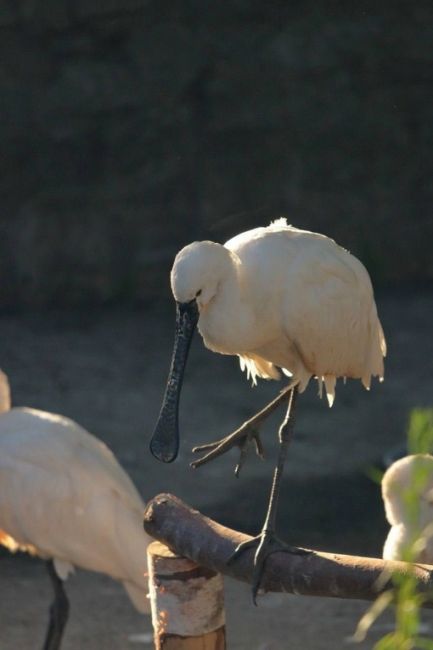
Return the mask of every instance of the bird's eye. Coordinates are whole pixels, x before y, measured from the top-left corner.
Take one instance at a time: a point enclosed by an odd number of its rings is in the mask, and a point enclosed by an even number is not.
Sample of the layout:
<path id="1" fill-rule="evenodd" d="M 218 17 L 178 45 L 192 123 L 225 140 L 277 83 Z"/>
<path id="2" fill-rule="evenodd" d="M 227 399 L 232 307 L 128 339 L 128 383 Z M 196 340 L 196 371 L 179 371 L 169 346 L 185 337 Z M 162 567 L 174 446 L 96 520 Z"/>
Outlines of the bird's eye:
<path id="1" fill-rule="evenodd" d="M 201 295 L 202 291 L 201 289 L 199 290 L 198 290 L 195 297 L 197 298 L 197 297 Z"/>

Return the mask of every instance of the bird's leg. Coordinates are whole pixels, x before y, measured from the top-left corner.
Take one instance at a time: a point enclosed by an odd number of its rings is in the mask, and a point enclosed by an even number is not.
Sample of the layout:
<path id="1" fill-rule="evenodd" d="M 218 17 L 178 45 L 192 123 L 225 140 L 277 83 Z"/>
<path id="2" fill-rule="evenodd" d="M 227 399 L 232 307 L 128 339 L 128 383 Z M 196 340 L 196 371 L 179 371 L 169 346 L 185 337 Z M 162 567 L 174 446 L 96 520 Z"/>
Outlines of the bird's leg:
<path id="1" fill-rule="evenodd" d="M 53 561 L 49 560 L 47 563 L 47 568 L 54 592 L 54 599 L 50 607 L 50 616 L 45 641 L 43 646 L 43 650 L 59 650 L 62 639 L 64 630 L 68 619 L 69 609 L 69 603 L 63 586 L 63 582 L 57 575 Z"/>
<path id="2" fill-rule="evenodd" d="M 235 474 L 238 476 L 244 461 L 249 443 L 254 440 L 256 453 L 259 457 L 264 458 L 264 451 L 258 429 L 264 420 L 282 403 L 288 399 L 292 390 L 293 386 L 290 385 L 260 411 L 251 418 L 245 422 L 235 431 L 223 438 L 214 442 L 194 447 L 193 453 L 208 451 L 205 455 L 192 463 L 191 466 L 195 468 L 207 463 L 217 457 L 225 453 L 234 446 L 240 447 L 240 457 L 235 469 Z"/>
<path id="3" fill-rule="evenodd" d="M 279 439 L 280 445 L 277 463 L 274 473 L 267 514 L 260 534 L 248 541 L 240 544 L 228 561 L 233 561 L 238 555 L 248 548 L 257 545 L 254 557 L 254 565 L 252 591 L 254 604 L 255 604 L 266 560 L 269 555 L 278 551 L 282 551 L 299 554 L 304 554 L 310 551 L 288 545 L 279 539 L 275 534 L 277 509 L 283 471 L 288 448 L 294 427 L 294 413 L 298 391 L 296 386 L 291 389 L 291 394 L 285 418 L 279 429 Z"/>

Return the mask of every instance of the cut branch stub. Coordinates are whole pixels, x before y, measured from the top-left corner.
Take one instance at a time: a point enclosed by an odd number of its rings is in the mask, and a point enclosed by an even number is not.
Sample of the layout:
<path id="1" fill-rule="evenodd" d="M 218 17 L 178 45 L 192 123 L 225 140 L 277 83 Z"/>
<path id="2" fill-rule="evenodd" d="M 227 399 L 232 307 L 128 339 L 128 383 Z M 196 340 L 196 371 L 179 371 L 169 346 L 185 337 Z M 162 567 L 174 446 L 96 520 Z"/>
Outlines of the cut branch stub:
<path id="1" fill-rule="evenodd" d="M 213 570 L 199 566 L 189 559 L 181 557 L 159 542 L 153 542 L 148 548 L 149 585 L 154 633 L 156 650 L 225 650 L 225 622 L 223 584 L 222 576 Z"/>

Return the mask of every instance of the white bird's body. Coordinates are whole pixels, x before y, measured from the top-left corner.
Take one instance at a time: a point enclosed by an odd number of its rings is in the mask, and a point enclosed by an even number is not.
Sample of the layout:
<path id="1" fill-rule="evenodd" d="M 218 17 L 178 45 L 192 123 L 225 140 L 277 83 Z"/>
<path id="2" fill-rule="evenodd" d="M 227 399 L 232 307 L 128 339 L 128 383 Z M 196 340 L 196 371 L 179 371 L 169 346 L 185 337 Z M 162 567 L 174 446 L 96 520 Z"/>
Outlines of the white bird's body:
<path id="1" fill-rule="evenodd" d="M 8 410 L 3 409 L 0 418 L 0 543 L 13 551 L 20 549 L 53 561 L 58 577 L 65 579 L 74 566 L 106 574 L 122 582 L 136 608 L 141 612 L 149 612 L 146 553 L 149 540 L 142 527 L 143 501 L 129 478 L 106 445 L 68 418 L 28 408 L 15 408 Z M 6 377 L 0 376 L 3 388 L 0 392 L 0 403 Z"/>
<path id="2" fill-rule="evenodd" d="M 402 560 L 410 549 L 412 545 L 416 544 L 416 560 L 423 563 L 433 564 L 433 456 L 426 454 L 418 454 L 404 457 L 393 463 L 385 473 L 382 480 L 382 495 L 387 519 L 391 527 L 384 545 L 383 558 L 389 560 Z"/>
<path id="3" fill-rule="evenodd" d="M 334 400 L 336 377 L 359 378 L 368 389 L 372 375 L 383 379 L 383 357 L 386 353 L 386 343 L 377 313 L 370 278 L 361 262 L 326 236 L 288 226 L 285 219 L 280 219 L 268 226 L 241 233 L 222 246 L 211 242 L 195 242 L 179 251 L 172 270 L 172 291 L 178 303 L 186 303 L 196 296 L 200 314 L 198 328 L 207 347 L 222 354 L 239 355 L 242 367 L 255 382 L 256 378 L 279 378 L 278 367 L 289 375 L 302 393 L 312 376 L 318 377 L 320 394 L 324 382 L 330 406 Z"/>
<path id="4" fill-rule="evenodd" d="M 258 427 L 281 403 L 286 402 L 286 414 L 278 431 L 279 449 L 266 517 L 260 535 L 237 547 L 235 556 L 253 545 L 257 545 L 254 557 L 253 598 L 255 602 L 266 557 L 277 550 L 301 553 L 305 552 L 283 544 L 275 535 L 276 512 L 287 449 L 293 433 L 294 414 L 298 393 L 304 391 L 311 377 L 318 377 L 320 396 L 324 383 L 329 405 L 334 402 L 336 377 L 359 378 L 368 390 L 373 375 L 383 379 L 383 358 L 386 353 L 386 343 L 378 316 L 369 275 L 361 262 L 326 236 L 288 226 L 285 219 L 279 219 L 268 226 L 244 232 L 222 245 L 208 241 L 190 243 L 177 254 L 171 272 L 171 289 L 176 302 L 176 331 L 170 371 L 160 412 L 150 445 L 153 456 L 164 462 L 172 462 L 177 456 L 179 445 L 178 408 L 184 370 L 194 329 L 197 324 L 206 346 L 215 352 L 239 356 L 241 364 L 255 383 L 257 377 L 278 379 L 280 369 L 291 378 L 289 386 L 271 402 L 231 434 L 221 439 L 193 448 L 194 452 L 206 453 L 191 465 L 197 468 L 236 446 L 241 450 L 235 472 L 238 476 L 249 443 L 253 440 L 258 456 L 264 456 Z"/>

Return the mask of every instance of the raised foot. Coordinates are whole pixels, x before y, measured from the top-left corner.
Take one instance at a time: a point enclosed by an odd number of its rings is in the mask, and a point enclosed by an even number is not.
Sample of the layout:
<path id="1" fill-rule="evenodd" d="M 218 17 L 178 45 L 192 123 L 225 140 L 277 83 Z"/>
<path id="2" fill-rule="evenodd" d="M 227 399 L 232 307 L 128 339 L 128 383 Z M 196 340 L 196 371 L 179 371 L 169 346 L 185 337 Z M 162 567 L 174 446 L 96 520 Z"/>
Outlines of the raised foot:
<path id="1" fill-rule="evenodd" d="M 257 546 L 254 556 L 254 563 L 252 586 L 252 593 L 253 603 L 257 606 L 257 597 L 264 570 L 265 562 L 270 555 L 276 552 L 285 552 L 298 555 L 309 555 L 312 551 L 302 548 L 292 546 L 279 539 L 272 530 L 263 530 L 260 534 L 245 542 L 239 544 L 229 559 L 228 563 L 232 562 L 242 553 L 246 550 L 251 548 Z"/>
<path id="2" fill-rule="evenodd" d="M 252 442 L 254 445 L 256 454 L 262 459 L 264 458 L 264 450 L 258 429 L 244 424 L 233 433 L 217 441 L 194 447 L 192 451 L 195 453 L 206 452 L 201 458 L 191 463 L 191 467 L 196 468 L 222 455 L 235 446 L 239 447 L 240 451 L 238 462 L 235 467 L 235 475 L 238 477 L 245 460 L 248 449 Z"/>

